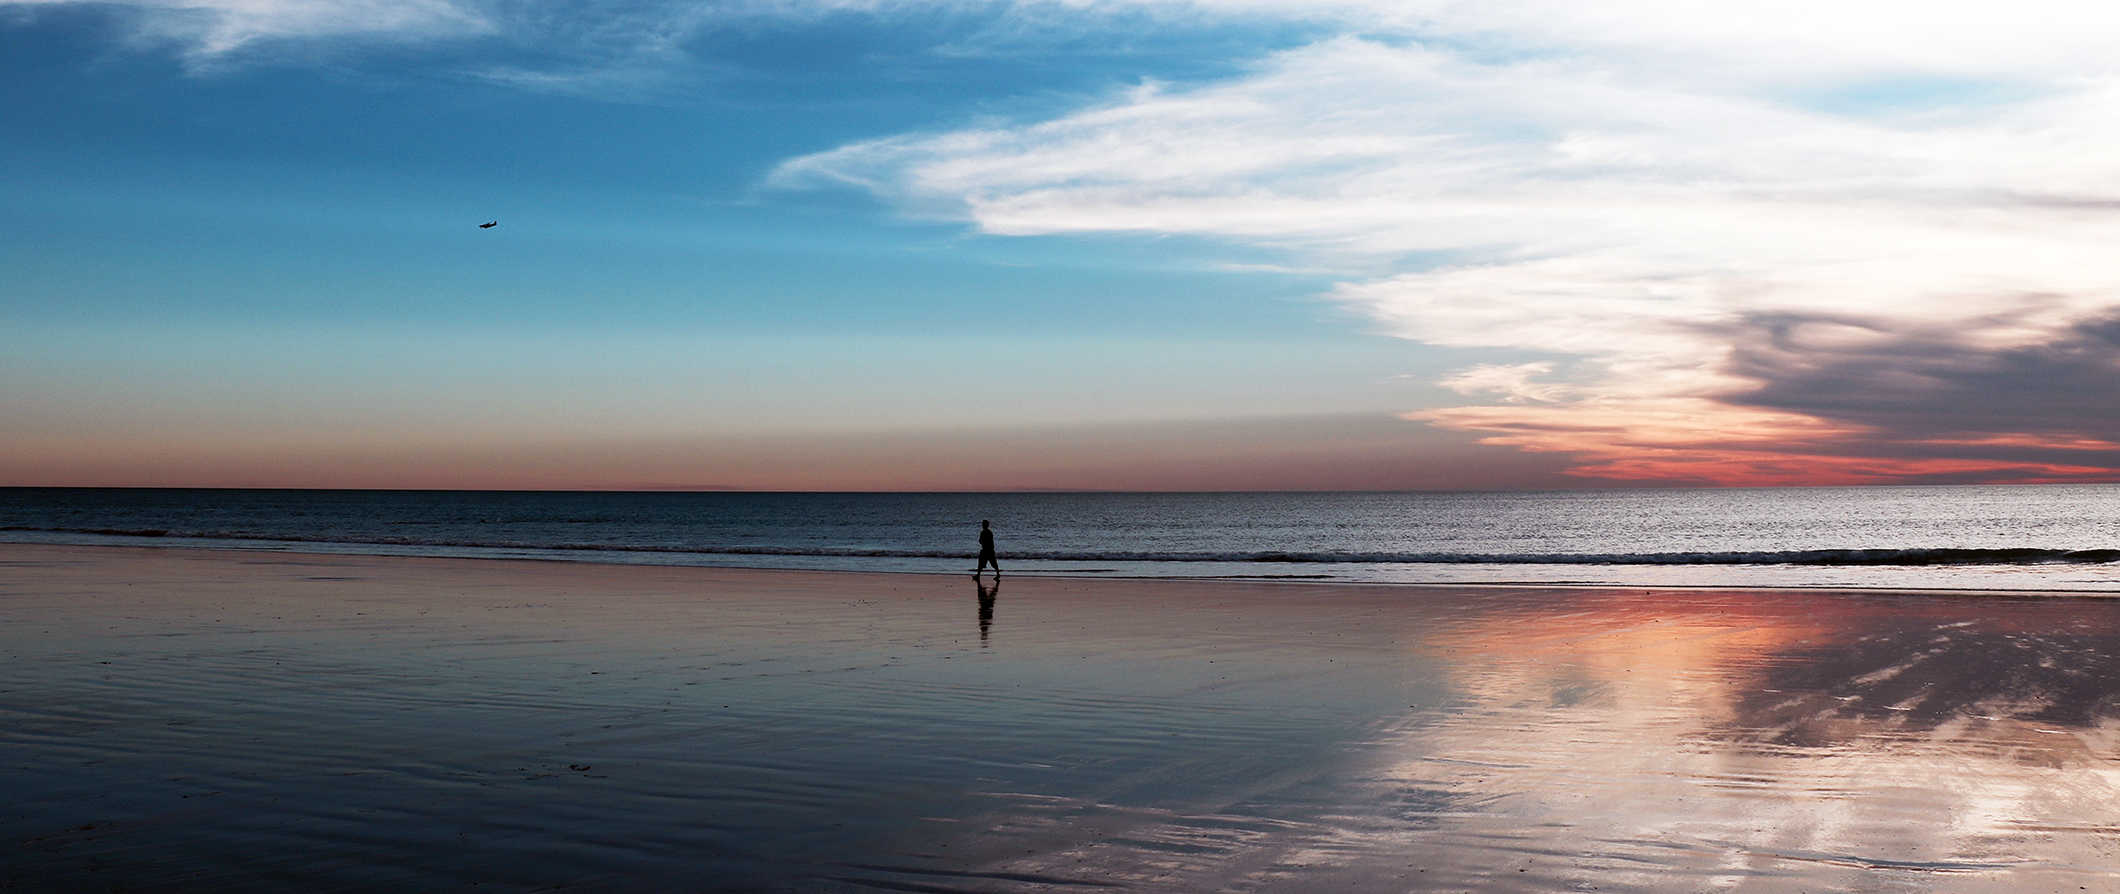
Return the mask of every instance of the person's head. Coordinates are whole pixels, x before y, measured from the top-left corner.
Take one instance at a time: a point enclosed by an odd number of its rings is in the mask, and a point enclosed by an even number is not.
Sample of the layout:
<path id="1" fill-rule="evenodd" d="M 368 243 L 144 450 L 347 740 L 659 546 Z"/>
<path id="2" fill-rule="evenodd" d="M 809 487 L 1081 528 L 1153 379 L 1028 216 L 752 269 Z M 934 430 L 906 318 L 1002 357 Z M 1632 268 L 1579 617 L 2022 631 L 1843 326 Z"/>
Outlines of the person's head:
<path id="1" fill-rule="evenodd" d="M 982 523 L 982 528 L 988 528 L 991 523 L 987 520 L 982 520 L 981 525 Z"/>

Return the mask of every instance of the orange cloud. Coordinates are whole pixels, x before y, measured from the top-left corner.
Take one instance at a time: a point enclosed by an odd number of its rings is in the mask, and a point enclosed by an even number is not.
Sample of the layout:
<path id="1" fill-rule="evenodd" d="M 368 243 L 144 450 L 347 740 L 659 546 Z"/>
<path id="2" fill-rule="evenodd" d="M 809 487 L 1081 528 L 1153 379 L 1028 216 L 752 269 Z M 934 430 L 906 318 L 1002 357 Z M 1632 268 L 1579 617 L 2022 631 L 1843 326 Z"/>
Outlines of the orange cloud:
<path id="1" fill-rule="evenodd" d="M 1469 406 L 1408 413 L 1406 418 L 1453 430 L 1484 434 L 1480 442 L 1531 452 L 1570 454 L 1569 475 L 1626 482 L 1672 482 L 1735 486 L 1853 485 L 1922 480 L 1984 481 L 2034 483 L 2120 480 L 2120 471 L 2106 465 L 2003 458 L 1907 456 L 1920 447 L 1997 448 L 2082 452 L 2120 450 L 2120 444 L 2098 438 L 2010 434 L 1911 441 L 1877 439 L 1873 430 L 1794 413 L 1737 407 L 1705 397 L 1594 400 L 1557 404 Z"/>

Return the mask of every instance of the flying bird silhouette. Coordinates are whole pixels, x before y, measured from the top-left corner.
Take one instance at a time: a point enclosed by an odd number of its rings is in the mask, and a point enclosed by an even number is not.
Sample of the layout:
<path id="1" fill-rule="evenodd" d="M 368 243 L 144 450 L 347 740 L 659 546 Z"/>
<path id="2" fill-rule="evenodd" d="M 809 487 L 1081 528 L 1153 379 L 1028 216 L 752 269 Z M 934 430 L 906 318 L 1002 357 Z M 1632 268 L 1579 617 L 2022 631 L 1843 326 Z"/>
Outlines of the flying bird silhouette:
<path id="1" fill-rule="evenodd" d="M 498 222 L 496 219 L 479 225 L 479 228 L 486 229 L 496 227 Z"/>

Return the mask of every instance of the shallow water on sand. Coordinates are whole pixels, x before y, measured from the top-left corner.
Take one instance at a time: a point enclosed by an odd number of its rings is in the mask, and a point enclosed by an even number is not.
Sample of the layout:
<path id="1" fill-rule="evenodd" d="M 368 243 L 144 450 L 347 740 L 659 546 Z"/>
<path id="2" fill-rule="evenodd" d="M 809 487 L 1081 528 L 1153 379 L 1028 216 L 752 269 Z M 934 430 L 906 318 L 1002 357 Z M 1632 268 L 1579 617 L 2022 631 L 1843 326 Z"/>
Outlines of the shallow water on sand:
<path id="1" fill-rule="evenodd" d="M 1720 591 L 1525 590 L 1011 579 L 984 595 L 969 578 L 17 546 L 0 547 L 0 848 L 0 884 L 42 889 L 497 888 L 995 891 L 1097 886 L 1152 890 L 2099 891 L 2120 863 L 2120 600 Z"/>

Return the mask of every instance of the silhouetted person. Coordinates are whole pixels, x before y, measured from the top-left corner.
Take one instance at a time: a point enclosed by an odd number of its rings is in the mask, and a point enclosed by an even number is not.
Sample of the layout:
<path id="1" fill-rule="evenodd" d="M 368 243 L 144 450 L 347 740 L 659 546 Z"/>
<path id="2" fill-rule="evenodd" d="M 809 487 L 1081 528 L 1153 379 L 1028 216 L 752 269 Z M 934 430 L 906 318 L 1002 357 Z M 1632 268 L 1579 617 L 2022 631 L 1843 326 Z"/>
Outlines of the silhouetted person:
<path id="1" fill-rule="evenodd" d="M 975 577 L 985 569 L 988 565 L 992 565 L 998 578 L 1000 571 L 996 557 L 993 535 L 988 521 L 983 520 L 979 536 L 980 550 L 977 567 L 975 569 Z"/>
<path id="2" fill-rule="evenodd" d="M 975 582 L 978 592 L 978 618 L 980 639 L 982 647 L 987 645 L 998 588 L 998 571 L 997 578 L 991 587 L 981 583 Z"/>

